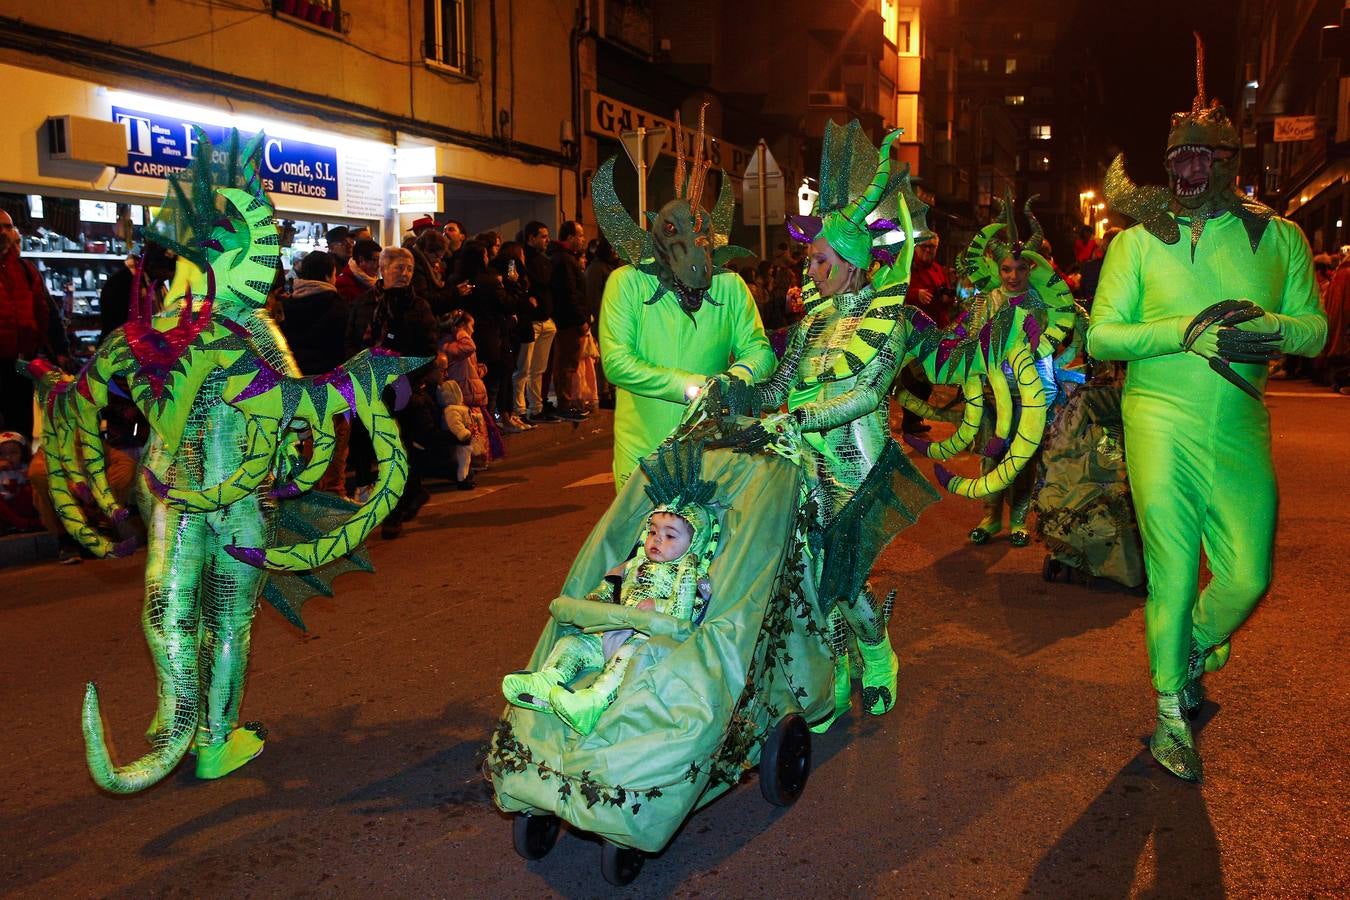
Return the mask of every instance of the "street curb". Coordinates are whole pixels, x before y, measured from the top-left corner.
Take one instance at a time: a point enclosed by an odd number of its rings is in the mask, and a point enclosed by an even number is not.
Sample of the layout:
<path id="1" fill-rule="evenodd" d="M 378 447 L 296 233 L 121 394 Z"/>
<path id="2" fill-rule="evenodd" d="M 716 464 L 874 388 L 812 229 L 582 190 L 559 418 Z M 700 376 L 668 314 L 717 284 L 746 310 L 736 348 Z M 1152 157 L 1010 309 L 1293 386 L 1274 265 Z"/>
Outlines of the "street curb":
<path id="1" fill-rule="evenodd" d="M 0 538 L 0 568 L 22 565 L 46 559 L 54 559 L 58 553 L 58 542 L 55 536 L 44 531 L 33 533 L 17 534 Z"/>

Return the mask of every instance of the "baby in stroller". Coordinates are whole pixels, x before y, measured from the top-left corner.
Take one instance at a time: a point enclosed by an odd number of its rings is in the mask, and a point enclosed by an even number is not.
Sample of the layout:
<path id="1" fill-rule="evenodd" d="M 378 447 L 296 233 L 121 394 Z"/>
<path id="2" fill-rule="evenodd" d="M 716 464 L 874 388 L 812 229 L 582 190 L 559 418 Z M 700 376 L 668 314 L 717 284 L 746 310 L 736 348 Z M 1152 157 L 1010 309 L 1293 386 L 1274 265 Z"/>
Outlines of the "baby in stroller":
<path id="1" fill-rule="evenodd" d="M 687 494 L 657 505 L 646 521 L 643 541 L 634 556 L 610 570 L 602 582 L 584 599 L 652 611 L 697 624 L 713 594 L 707 570 L 719 544 L 720 528 L 716 505 L 708 500 L 713 484 L 699 481 Z M 604 710 L 613 702 L 630 663 L 648 637 L 630 628 L 588 633 L 584 632 L 560 636 L 540 670 L 510 673 L 502 681 L 503 695 L 513 705 L 555 714 L 568 726 L 582 735 L 591 733 Z M 592 683 L 579 689 L 571 686 L 584 672 L 601 669 Z"/>

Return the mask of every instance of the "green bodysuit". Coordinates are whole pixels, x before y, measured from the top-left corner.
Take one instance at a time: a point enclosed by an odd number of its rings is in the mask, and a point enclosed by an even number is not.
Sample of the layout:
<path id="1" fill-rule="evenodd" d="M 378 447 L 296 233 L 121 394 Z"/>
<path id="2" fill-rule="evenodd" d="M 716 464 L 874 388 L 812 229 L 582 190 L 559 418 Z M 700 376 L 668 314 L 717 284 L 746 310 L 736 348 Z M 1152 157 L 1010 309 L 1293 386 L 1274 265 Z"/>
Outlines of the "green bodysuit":
<path id="1" fill-rule="evenodd" d="M 1129 361 L 1122 402 L 1128 471 L 1144 546 L 1149 585 L 1145 622 L 1153 682 L 1159 692 L 1177 692 L 1185 686 L 1191 641 L 1203 652 L 1224 644 L 1249 615 L 1269 584 L 1276 511 L 1276 487 L 1270 449 L 1269 415 L 1263 404 L 1217 375 L 1200 355 L 1182 350 L 1183 331 L 1195 315 L 1221 299 L 1249 299 L 1280 320 L 1280 351 L 1310 357 L 1325 343 L 1326 319 L 1320 308 L 1308 244 L 1298 227 L 1284 219 L 1272 218 L 1254 253 L 1244 223 L 1230 212 L 1207 222 L 1193 253 L 1188 239 L 1166 244 L 1138 225 L 1115 238 L 1103 268 L 1088 333 L 1089 353 L 1098 359 Z M 1266 382 L 1265 365 L 1234 363 L 1233 369 L 1261 390 Z M 1199 561 L 1202 547 L 1214 578 L 1197 596 Z M 1183 237 L 1191 231 L 1188 220 L 1179 219 Z"/>
<path id="2" fill-rule="evenodd" d="M 709 376 L 724 372 L 733 361 L 744 368 L 745 381 L 760 380 L 773 371 L 776 360 L 763 330 L 758 310 L 741 277 L 724 271 L 713 276 L 708 298 L 690 318 L 671 293 L 665 291 L 655 303 L 648 304 L 661 282 L 628 265 L 615 270 L 606 284 L 601 311 L 599 340 L 605 377 L 618 388 L 614 426 L 614 477 L 620 488 L 642 459 L 649 454 L 679 425 L 692 390 L 700 388 Z"/>

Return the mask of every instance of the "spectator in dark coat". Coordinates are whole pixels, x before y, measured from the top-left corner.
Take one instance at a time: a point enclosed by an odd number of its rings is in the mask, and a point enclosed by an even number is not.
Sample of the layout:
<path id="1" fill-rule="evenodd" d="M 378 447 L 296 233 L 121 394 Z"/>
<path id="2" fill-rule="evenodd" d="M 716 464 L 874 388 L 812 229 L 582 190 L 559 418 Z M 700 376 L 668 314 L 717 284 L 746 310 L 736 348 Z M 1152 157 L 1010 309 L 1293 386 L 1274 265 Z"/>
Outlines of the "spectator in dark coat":
<path id="1" fill-rule="evenodd" d="M 464 243 L 460 255 L 461 273 L 466 283 L 472 286 L 471 292 L 464 298 L 463 308 L 471 314 L 475 323 L 474 335 L 478 359 L 488 370 L 484 380 L 487 389 L 489 410 L 495 414 L 498 410 L 497 401 L 503 381 L 508 381 L 514 366 L 514 357 L 510 354 L 508 306 L 511 302 L 503 283 L 502 275 L 489 264 L 488 249 L 476 240 Z"/>
<path id="2" fill-rule="evenodd" d="M 282 299 L 284 318 L 280 326 L 302 375 L 310 376 L 323 374 L 341 365 L 345 357 L 345 332 L 351 305 L 337 290 L 335 264 L 332 254 L 322 251 L 313 251 L 302 259 L 291 292 Z"/>
<path id="3" fill-rule="evenodd" d="M 335 258 L 330 252 L 314 251 L 302 258 L 291 292 L 282 298 L 283 320 L 280 325 L 298 367 L 304 376 L 320 375 L 337 368 L 344 360 L 345 331 L 349 316 L 349 302 L 336 290 Z M 351 423 L 347 416 L 339 414 L 331 418 L 329 425 L 336 439 L 332 458 L 317 486 L 319 490 L 346 496 L 345 478 L 351 434 Z"/>
<path id="4" fill-rule="evenodd" d="M 586 295 L 586 278 L 579 259 L 586 244 L 583 226 L 579 222 L 565 221 L 559 229 L 559 241 L 551 246 L 553 316 L 557 331 L 554 351 L 556 366 L 554 384 L 558 398 L 558 415 L 579 421 L 588 415 L 585 402 L 580 395 L 577 372 L 583 335 L 589 334 L 592 318 Z"/>
<path id="5" fill-rule="evenodd" d="M 134 263 L 130 263 L 112 274 L 104 284 L 99 297 L 101 332 L 99 338 L 99 344 L 113 331 L 124 324 L 128 319 L 132 288 L 135 281 Z M 176 254 L 158 244 L 146 240 L 139 260 L 142 288 L 151 292 L 151 296 L 158 299 L 162 285 L 173 277 L 177 260 Z"/>

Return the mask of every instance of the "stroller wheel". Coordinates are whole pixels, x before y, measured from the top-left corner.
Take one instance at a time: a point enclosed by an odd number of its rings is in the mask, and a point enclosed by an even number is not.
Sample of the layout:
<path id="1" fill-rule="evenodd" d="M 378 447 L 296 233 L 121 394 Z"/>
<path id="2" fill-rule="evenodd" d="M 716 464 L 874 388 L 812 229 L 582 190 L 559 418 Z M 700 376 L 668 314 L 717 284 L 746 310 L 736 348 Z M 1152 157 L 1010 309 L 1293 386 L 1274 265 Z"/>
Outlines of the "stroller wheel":
<path id="1" fill-rule="evenodd" d="M 1053 582 L 1057 581 L 1063 567 L 1059 560 L 1047 554 L 1044 560 L 1042 572 L 1043 580 L 1047 582 Z"/>
<path id="2" fill-rule="evenodd" d="M 560 830 L 561 822 L 557 816 L 546 814 L 533 815 L 527 814 L 517 814 L 513 820 L 512 832 L 514 848 L 521 857 L 527 860 L 537 860 L 548 854 L 556 843 Z"/>
<path id="3" fill-rule="evenodd" d="M 767 802 L 777 806 L 788 806 L 795 802 L 804 790 L 811 768 L 811 751 L 810 732 L 804 719 L 799 715 L 792 714 L 782 719 L 765 740 L 759 764 L 759 779 L 762 793 Z"/>
<path id="4" fill-rule="evenodd" d="M 601 872 L 606 881 L 617 886 L 627 885 L 637 878 L 645 861 L 645 856 L 641 851 L 623 847 L 606 841 L 602 843 Z"/>

